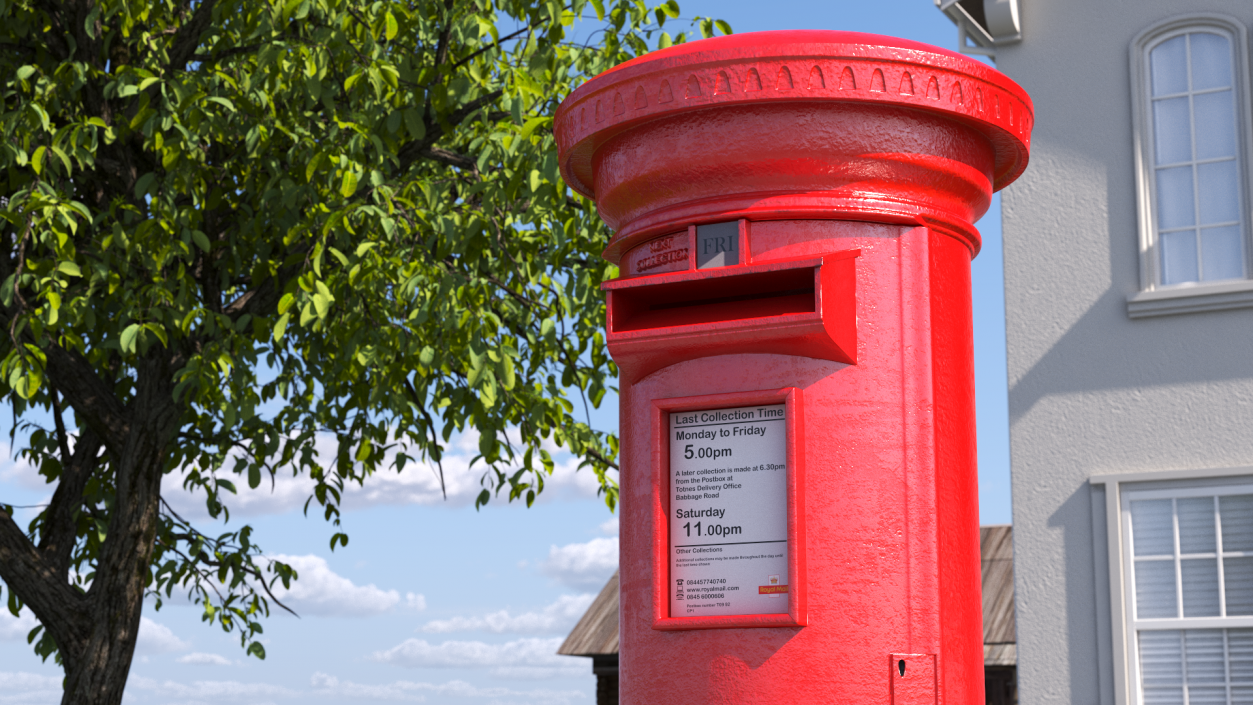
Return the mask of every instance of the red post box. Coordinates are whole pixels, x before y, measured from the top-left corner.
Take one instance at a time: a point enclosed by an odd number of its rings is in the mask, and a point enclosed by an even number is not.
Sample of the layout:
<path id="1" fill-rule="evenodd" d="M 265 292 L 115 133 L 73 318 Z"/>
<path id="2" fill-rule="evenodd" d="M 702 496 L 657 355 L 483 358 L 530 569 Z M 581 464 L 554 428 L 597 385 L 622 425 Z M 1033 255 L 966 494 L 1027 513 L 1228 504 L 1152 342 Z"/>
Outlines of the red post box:
<path id="1" fill-rule="evenodd" d="M 626 63 L 587 82 L 562 103 L 555 121 L 562 173 L 573 189 L 595 198 L 601 216 L 616 232 L 604 256 L 620 266 L 621 277 L 608 283 L 607 343 L 621 370 L 621 700 L 627 704 L 766 703 L 982 704 L 982 645 L 970 269 L 981 239 L 972 223 L 987 210 L 992 192 L 1013 181 L 1027 165 L 1032 103 L 1019 86 L 986 65 L 938 48 L 888 37 L 831 31 L 787 31 L 736 35 L 675 46 Z"/>

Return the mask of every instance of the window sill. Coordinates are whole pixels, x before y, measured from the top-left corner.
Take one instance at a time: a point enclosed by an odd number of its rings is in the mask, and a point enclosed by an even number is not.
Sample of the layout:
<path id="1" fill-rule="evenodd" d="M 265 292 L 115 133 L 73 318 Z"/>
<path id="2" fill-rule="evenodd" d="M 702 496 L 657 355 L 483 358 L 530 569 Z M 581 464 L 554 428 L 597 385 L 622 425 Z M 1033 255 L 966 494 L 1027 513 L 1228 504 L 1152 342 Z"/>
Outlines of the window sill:
<path id="1" fill-rule="evenodd" d="M 1127 314 L 1132 319 L 1160 316 L 1253 307 L 1253 280 L 1239 280 L 1226 282 L 1140 292 L 1127 299 Z"/>

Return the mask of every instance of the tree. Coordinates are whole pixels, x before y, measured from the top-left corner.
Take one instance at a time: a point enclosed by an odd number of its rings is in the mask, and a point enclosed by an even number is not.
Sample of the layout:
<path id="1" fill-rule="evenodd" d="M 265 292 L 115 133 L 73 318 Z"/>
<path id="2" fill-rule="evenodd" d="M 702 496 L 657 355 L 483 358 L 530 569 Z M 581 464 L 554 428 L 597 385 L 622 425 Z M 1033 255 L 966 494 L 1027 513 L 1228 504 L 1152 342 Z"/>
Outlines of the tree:
<path id="1" fill-rule="evenodd" d="M 338 528 L 341 490 L 384 467 L 426 459 L 437 466 L 452 432 L 475 429 L 484 473 L 480 505 L 499 495 L 532 503 L 553 463 L 540 442 L 553 437 L 598 475 L 609 507 L 616 502 L 616 437 L 590 428 L 585 405 L 598 405 L 617 374 L 603 346 L 599 284 L 615 271 L 598 257 L 608 237 L 592 206 L 560 181 L 551 131 L 552 112 L 574 83 L 658 44 L 684 41 L 661 30 L 679 11 L 674 0 L 654 9 L 624 0 L 411 0 L 407 3 L 327 0 L 153 2 L 0 0 L 0 357 L 0 390 L 15 415 L 11 439 L 56 492 L 26 530 L 0 504 L 0 570 L 11 611 L 27 605 L 41 624 L 30 636 L 37 653 L 60 660 L 66 673 L 64 703 L 121 703 L 144 600 L 184 591 L 204 607 L 204 621 L 237 631 L 249 654 L 265 657 L 257 637 L 274 601 L 271 586 L 298 578 L 290 566 L 265 559 L 248 526 L 211 536 L 177 515 L 161 499 L 162 477 L 180 472 L 185 487 L 205 493 L 210 516 L 226 519 L 237 480 L 254 487 L 279 473 L 306 473 L 316 484 L 309 502 Z M 588 44 L 567 35 L 586 10 L 602 27 Z M 319 433 L 337 440 L 334 458 L 317 457 L 312 445 Z M 349 541 L 337 528 L 330 547 Z"/>

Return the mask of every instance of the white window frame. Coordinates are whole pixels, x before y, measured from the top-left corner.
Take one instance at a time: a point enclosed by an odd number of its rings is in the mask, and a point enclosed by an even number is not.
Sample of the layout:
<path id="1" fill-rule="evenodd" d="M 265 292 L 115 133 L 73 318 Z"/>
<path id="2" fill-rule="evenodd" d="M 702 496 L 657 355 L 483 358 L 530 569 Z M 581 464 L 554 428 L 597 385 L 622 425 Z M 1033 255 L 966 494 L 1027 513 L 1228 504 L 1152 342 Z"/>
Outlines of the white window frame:
<path id="1" fill-rule="evenodd" d="M 1143 705 L 1140 696 L 1136 622 L 1149 622 L 1164 629 L 1184 629 L 1239 628 L 1253 626 L 1253 617 L 1185 618 L 1136 620 L 1134 616 L 1134 585 L 1131 579 L 1133 558 L 1128 539 L 1130 535 L 1129 501 L 1133 498 L 1204 496 L 1253 493 L 1253 467 L 1240 467 L 1099 475 L 1089 478 L 1090 485 L 1105 485 L 1105 516 L 1106 524 L 1112 652 L 1114 669 L 1113 680 L 1116 705 Z"/>
<path id="2" fill-rule="evenodd" d="M 1239 20 L 1222 14 L 1192 14 L 1169 19 L 1151 26 L 1138 34 L 1130 44 L 1131 83 L 1133 103 L 1133 133 L 1138 211 L 1140 270 L 1140 291 L 1127 299 L 1127 313 L 1132 318 L 1253 307 L 1253 214 L 1250 210 L 1251 197 L 1250 165 L 1253 161 L 1253 143 L 1248 134 L 1253 108 L 1250 104 L 1248 30 Z M 1165 286 L 1161 284 L 1161 265 L 1156 224 L 1155 191 L 1156 187 L 1149 52 L 1163 41 L 1195 31 L 1208 31 L 1223 34 L 1231 41 L 1233 64 L 1233 85 L 1236 114 L 1237 155 L 1242 183 L 1241 205 L 1246 279 L 1203 282 Z"/>

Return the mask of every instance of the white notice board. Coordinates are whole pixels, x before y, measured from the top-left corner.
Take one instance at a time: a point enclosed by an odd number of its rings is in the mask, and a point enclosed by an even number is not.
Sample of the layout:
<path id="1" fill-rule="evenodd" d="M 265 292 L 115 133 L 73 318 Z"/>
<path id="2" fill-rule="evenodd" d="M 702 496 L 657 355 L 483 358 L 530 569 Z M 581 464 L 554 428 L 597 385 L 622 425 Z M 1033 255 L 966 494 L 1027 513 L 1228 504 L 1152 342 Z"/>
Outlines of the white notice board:
<path id="1" fill-rule="evenodd" d="M 669 414 L 669 457 L 670 617 L 773 614 L 788 612 L 788 555 L 786 438 L 787 422 L 784 404 L 675 412 Z"/>

